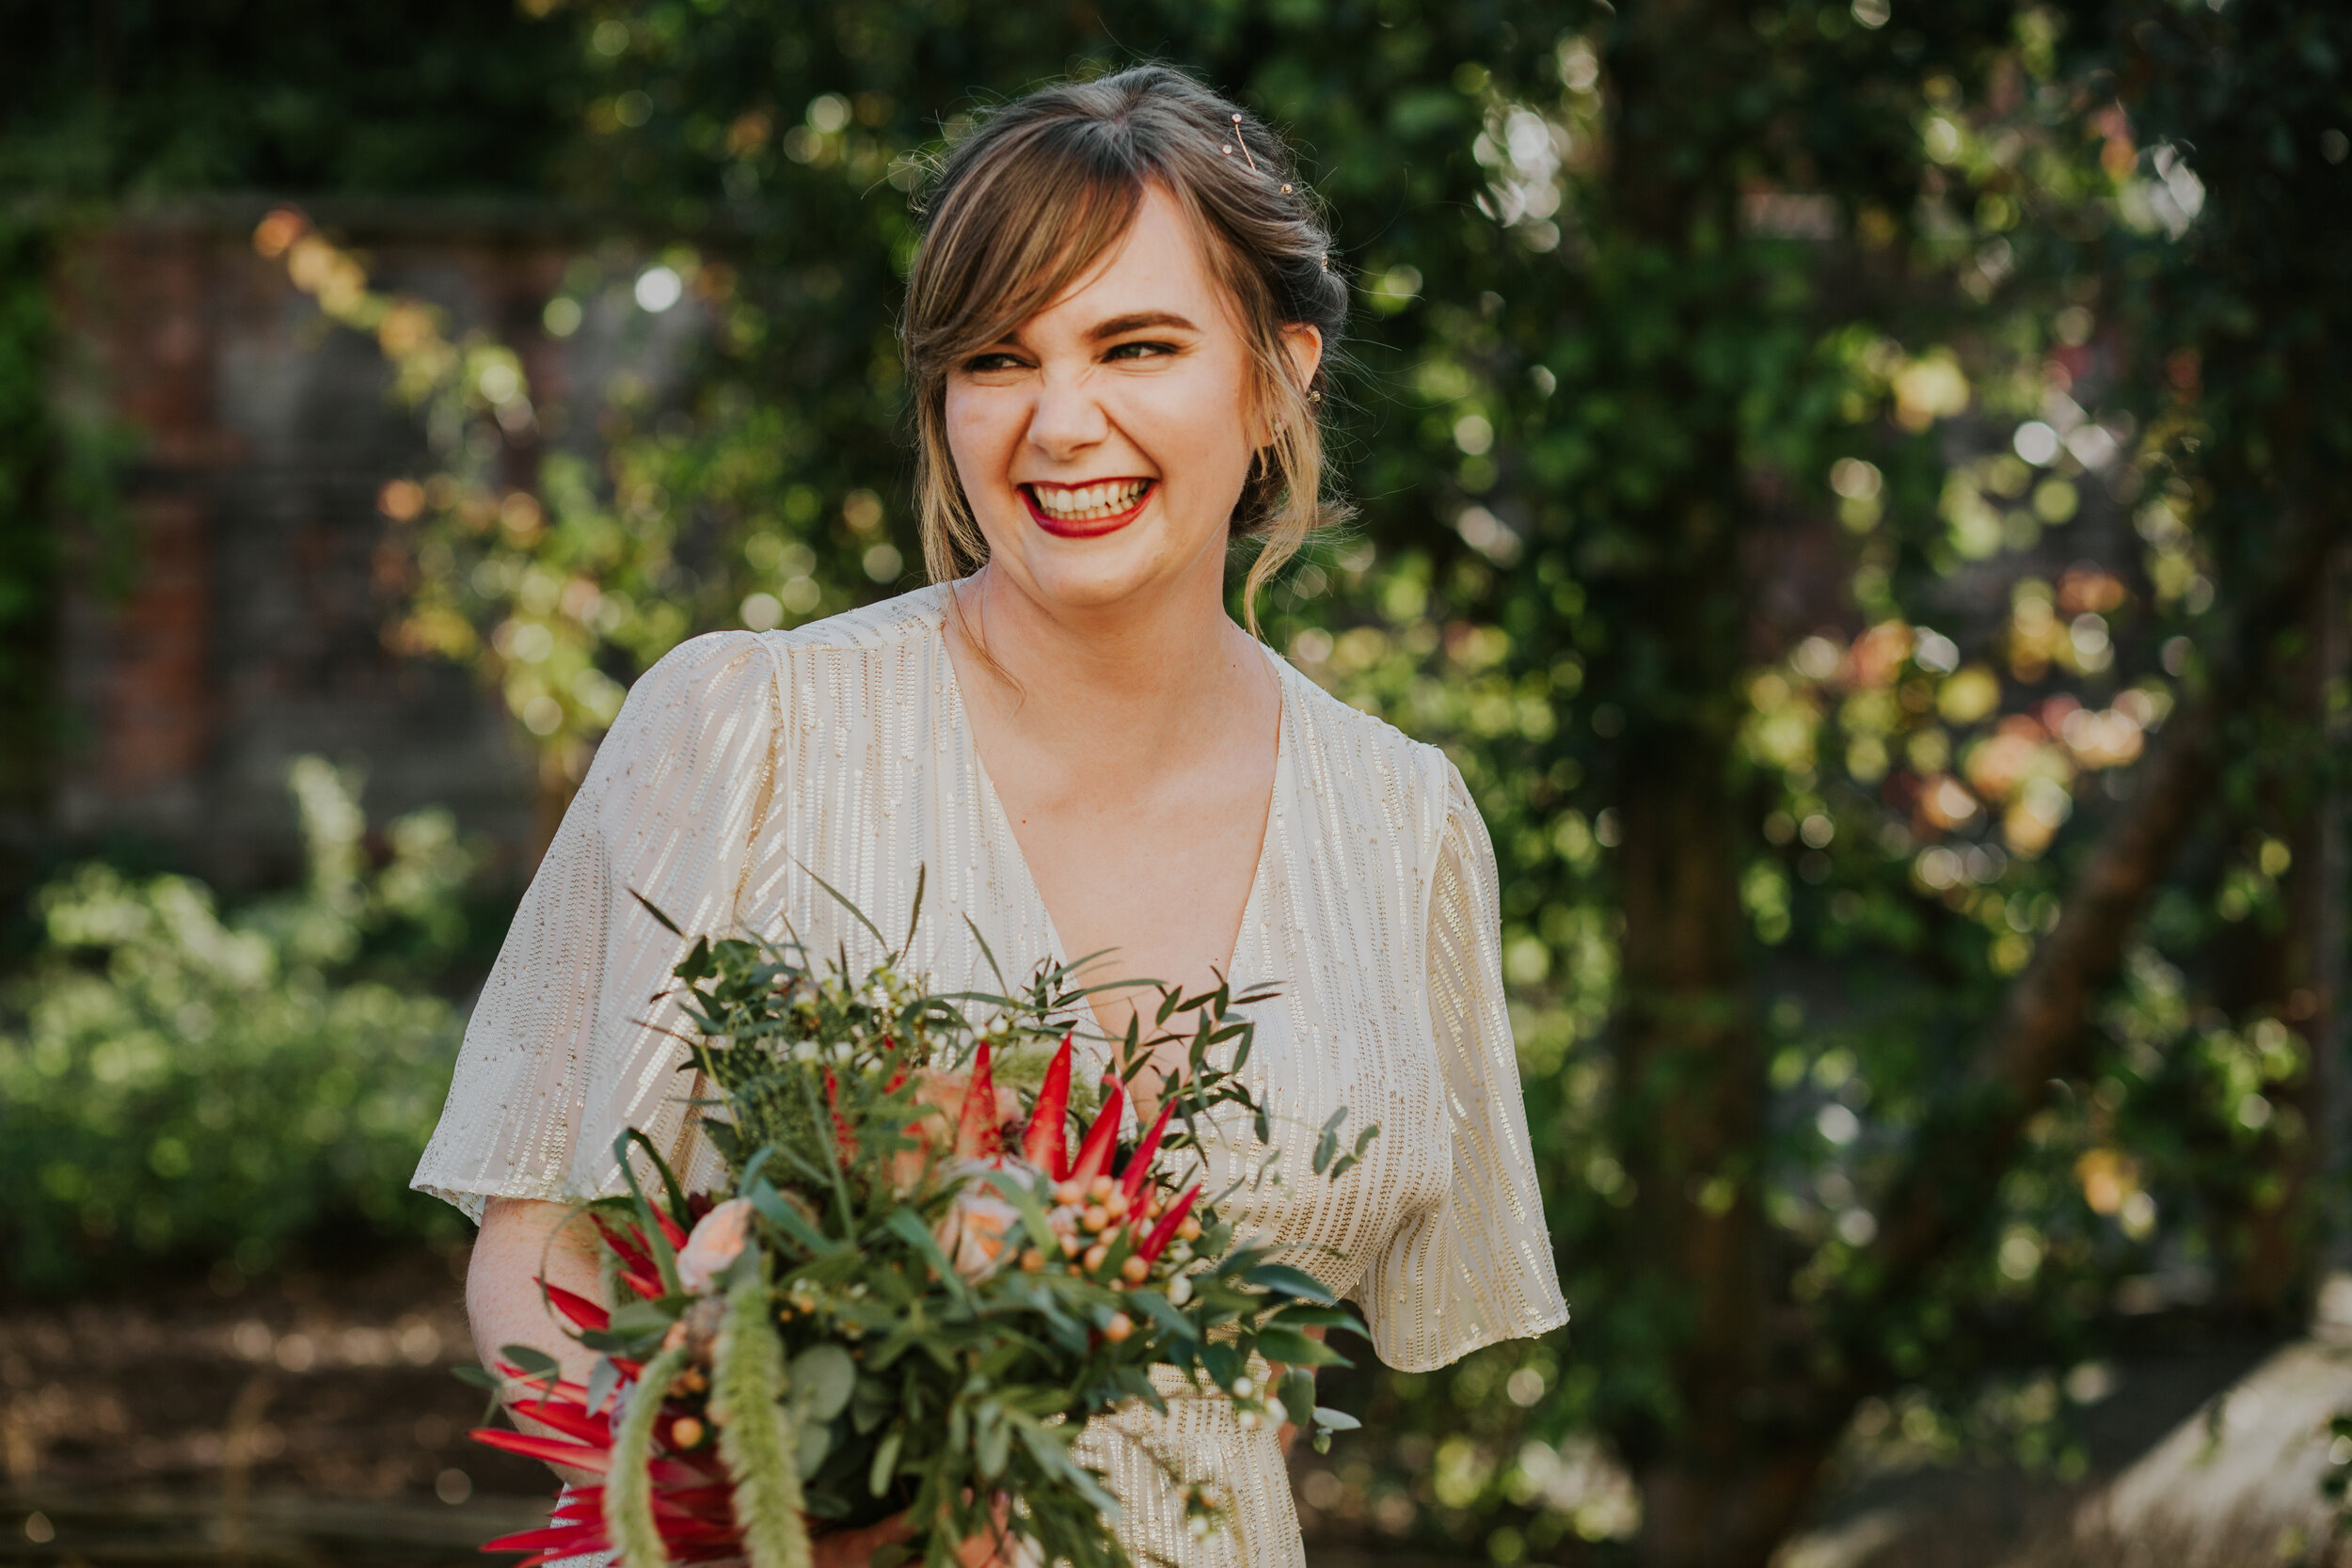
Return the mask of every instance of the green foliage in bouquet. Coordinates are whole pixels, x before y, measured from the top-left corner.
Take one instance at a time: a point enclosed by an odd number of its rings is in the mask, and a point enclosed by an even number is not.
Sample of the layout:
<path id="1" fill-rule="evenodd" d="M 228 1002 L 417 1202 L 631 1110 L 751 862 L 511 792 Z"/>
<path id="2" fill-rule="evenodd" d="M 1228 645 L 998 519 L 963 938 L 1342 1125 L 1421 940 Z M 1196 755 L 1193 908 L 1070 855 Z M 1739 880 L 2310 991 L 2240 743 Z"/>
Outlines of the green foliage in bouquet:
<path id="1" fill-rule="evenodd" d="M 935 993 L 902 969 L 904 944 L 859 976 L 845 953 L 817 964 L 797 942 L 701 938 L 676 968 L 694 1066 L 715 1093 L 697 1103 L 731 1179 L 723 1197 L 688 1196 L 642 1132 L 616 1141 L 631 1196 L 589 1206 L 605 1248 L 610 1311 L 550 1284 L 547 1296 L 603 1357 L 587 1386 L 561 1383 L 545 1354 L 510 1346 L 505 1374 L 547 1381 L 539 1399 L 515 1407 L 564 1437 L 483 1431 L 485 1442 L 607 1474 L 606 1485 L 578 1492 L 551 1526 L 492 1544 L 553 1557 L 617 1547 L 629 1567 L 739 1555 L 760 1568 L 808 1561 L 808 1532 L 907 1516 L 916 1540 L 901 1553 L 945 1566 L 964 1539 L 1006 1532 L 1047 1561 L 1127 1568 L 1108 1526 L 1120 1509 L 1077 1442 L 1089 1418 L 1133 1403 L 1166 1409 L 1150 1370 L 1162 1366 L 1231 1397 L 1245 1431 L 1296 1420 L 1322 1445 L 1354 1419 L 1314 1404 L 1312 1368 L 1346 1361 L 1309 1331 L 1358 1325 L 1317 1278 L 1237 1233 L 1218 1203 L 1273 1174 L 1271 1155 L 1216 1195 L 1203 1193 L 1210 1116 L 1224 1110 L 1265 1143 L 1271 1121 L 1242 1081 L 1253 1027 L 1238 1010 L 1271 994 L 1160 990 L 1150 1031 L 1132 1023 L 1089 1123 L 1072 1091 L 1078 965 L 1046 966 L 1005 993 Z M 1120 1140 L 1129 1093 L 1152 1063 L 1182 1053 L 1184 1070 L 1161 1075 L 1158 1113 L 1131 1144 Z M 1221 1528 L 1218 1489 L 1171 1473 L 1198 1534 Z M 1313 1168 L 1335 1177 L 1377 1132 L 1368 1128 L 1343 1152 L 1338 1117 L 1322 1131 Z"/>

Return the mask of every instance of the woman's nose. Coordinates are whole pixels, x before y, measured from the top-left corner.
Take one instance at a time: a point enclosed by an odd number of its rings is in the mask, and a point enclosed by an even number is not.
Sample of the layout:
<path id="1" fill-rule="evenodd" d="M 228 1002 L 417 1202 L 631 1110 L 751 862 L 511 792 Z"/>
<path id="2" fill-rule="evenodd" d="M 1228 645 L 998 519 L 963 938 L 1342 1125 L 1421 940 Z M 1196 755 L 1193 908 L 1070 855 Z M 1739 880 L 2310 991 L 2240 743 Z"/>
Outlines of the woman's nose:
<path id="1" fill-rule="evenodd" d="M 1055 462 L 1068 461 L 1106 438 L 1109 421 L 1085 375 L 1064 377 L 1049 374 L 1042 378 L 1029 422 L 1027 439 L 1042 455 Z"/>

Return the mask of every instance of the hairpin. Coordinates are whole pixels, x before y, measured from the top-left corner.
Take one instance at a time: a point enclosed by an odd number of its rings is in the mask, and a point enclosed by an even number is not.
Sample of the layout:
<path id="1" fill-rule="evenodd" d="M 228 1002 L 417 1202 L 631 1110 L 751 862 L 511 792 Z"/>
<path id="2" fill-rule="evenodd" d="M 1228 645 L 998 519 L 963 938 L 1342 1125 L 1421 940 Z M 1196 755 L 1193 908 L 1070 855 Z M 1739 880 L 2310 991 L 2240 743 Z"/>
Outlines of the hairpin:
<path id="1" fill-rule="evenodd" d="M 1293 187 L 1290 183 L 1285 183 L 1280 186 L 1280 193 L 1284 195 L 1289 195 L 1293 194 Z"/>
<path id="2" fill-rule="evenodd" d="M 1238 112 L 1233 112 L 1231 117 L 1234 129 L 1234 138 L 1239 144 L 1250 169 L 1255 172 L 1255 164 L 1243 135 L 1243 116 Z"/>

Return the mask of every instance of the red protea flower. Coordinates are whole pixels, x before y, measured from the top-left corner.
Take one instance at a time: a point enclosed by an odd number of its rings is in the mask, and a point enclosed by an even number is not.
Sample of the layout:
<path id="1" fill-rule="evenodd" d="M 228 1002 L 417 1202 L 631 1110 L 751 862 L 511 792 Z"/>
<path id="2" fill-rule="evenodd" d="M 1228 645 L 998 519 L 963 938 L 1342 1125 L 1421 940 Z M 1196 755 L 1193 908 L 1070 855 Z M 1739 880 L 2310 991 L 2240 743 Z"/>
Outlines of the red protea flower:
<path id="1" fill-rule="evenodd" d="M 743 1538 L 733 1513 L 729 1480 L 713 1448 L 682 1452 L 659 1436 L 650 1472 L 656 1524 L 671 1560 L 684 1565 L 740 1557 Z M 550 1436 L 495 1429 L 476 1429 L 469 1435 L 485 1445 L 558 1465 L 604 1475 L 611 1468 L 612 1437 L 610 1416 L 584 1405 L 585 1389 L 576 1383 L 560 1382 L 535 1399 L 516 1402 L 515 1413 L 563 1434 Z M 506 1535 L 485 1544 L 483 1552 L 530 1552 L 516 1568 L 535 1568 L 565 1558 L 612 1549 L 603 1518 L 603 1486 L 591 1484 L 568 1491 L 547 1526 Z M 500 1370 L 520 1381 L 524 1375 L 518 1368 L 504 1364 Z M 657 1432 L 668 1433 L 672 1421 L 657 1422 Z"/>

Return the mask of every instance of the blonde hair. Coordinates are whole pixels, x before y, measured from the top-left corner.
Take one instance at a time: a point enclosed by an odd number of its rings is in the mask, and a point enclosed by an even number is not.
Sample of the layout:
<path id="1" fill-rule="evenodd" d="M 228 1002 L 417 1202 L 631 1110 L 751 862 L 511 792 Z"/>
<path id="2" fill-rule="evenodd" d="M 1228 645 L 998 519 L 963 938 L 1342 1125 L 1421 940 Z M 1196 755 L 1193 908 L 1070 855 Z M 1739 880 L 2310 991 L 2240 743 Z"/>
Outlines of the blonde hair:
<path id="1" fill-rule="evenodd" d="M 1125 233 L 1150 187 L 1165 190 L 1202 235 L 1213 273 L 1233 300 L 1251 356 L 1251 408 L 1269 434 L 1232 515 L 1232 536 L 1262 541 L 1244 585 L 1244 616 L 1256 633 L 1255 595 L 1316 530 L 1343 514 L 1323 493 L 1324 445 L 1319 405 L 1332 347 L 1345 320 L 1348 290 L 1329 260 L 1330 235 L 1282 145 L 1261 122 L 1194 79 L 1167 66 L 1143 65 L 1093 80 L 1041 88 L 995 111 L 948 150 L 921 208 L 921 239 L 911 273 L 901 342 L 914 400 L 917 451 L 916 494 L 926 564 L 933 582 L 961 578 L 984 564 L 989 553 L 953 466 L 944 415 L 948 373 L 960 360 L 1000 341 L 1059 296 Z M 1283 343 L 1284 327 L 1315 326 L 1326 347 L 1313 374 L 1302 385 Z"/>

